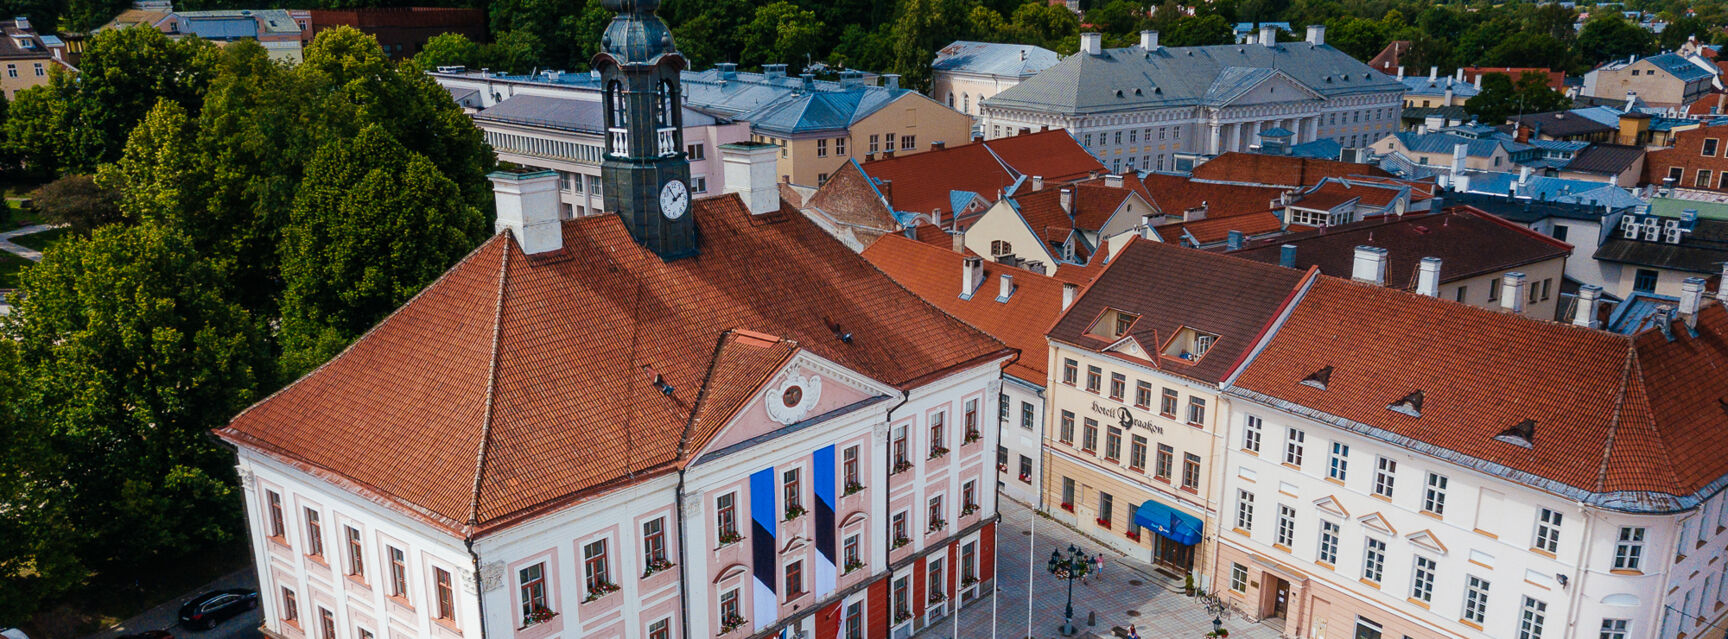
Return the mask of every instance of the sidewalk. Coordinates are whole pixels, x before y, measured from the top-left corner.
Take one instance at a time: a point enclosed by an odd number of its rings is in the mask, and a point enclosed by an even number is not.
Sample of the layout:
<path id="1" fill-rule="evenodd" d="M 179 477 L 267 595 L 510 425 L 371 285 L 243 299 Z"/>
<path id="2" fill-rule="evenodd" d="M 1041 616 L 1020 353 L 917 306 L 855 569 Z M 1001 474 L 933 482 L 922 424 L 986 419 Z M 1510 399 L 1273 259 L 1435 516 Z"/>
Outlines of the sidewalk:
<path id="1" fill-rule="evenodd" d="M 210 631 L 197 631 L 176 627 L 178 612 L 184 600 L 209 591 L 236 588 L 256 589 L 258 584 L 253 567 L 249 567 L 220 578 L 203 586 L 194 592 L 187 592 L 171 601 L 159 605 L 108 629 L 89 635 L 83 639 L 114 639 L 122 634 L 140 633 L 148 630 L 167 629 L 179 638 L 212 639 L 257 639 L 262 637 L 259 628 L 263 622 L 261 609 L 247 611 L 222 623 Z"/>
<path id="2" fill-rule="evenodd" d="M 47 231 L 58 227 L 54 225 L 38 224 L 0 233 L 0 251 L 5 251 L 32 261 L 39 261 L 43 258 L 40 252 L 17 244 L 11 241 L 13 238 Z"/>
<path id="3" fill-rule="evenodd" d="M 991 623 L 992 602 L 986 598 L 973 603 L 960 612 L 958 639 L 1059 638 L 1067 596 L 1067 585 L 1046 572 L 1045 565 L 1052 549 L 1065 549 L 1071 544 L 1090 554 L 1103 550 L 1106 557 L 1103 579 L 1090 578 L 1073 584 L 1074 618 L 1078 637 L 1113 637 L 1112 628 L 1134 624 L 1142 639 L 1197 639 L 1212 629 L 1211 619 L 1198 601 L 1162 587 L 1150 565 L 1127 558 L 1050 519 L 1035 516 L 1030 508 L 1007 499 L 997 500 L 1002 518 L 998 535 L 997 574 L 1000 600 L 996 602 L 996 623 Z M 1270 628 L 1237 620 L 1224 621 L 1234 639 L 1279 639 L 1278 633 Z M 953 620 L 944 620 L 918 634 L 924 639 L 953 637 Z M 1032 592 L 1030 624 L 1028 629 L 1028 559 Z M 1096 625 L 1088 626 L 1088 616 L 1096 613 Z M 1036 517 L 1036 537 L 1029 535 Z"/>

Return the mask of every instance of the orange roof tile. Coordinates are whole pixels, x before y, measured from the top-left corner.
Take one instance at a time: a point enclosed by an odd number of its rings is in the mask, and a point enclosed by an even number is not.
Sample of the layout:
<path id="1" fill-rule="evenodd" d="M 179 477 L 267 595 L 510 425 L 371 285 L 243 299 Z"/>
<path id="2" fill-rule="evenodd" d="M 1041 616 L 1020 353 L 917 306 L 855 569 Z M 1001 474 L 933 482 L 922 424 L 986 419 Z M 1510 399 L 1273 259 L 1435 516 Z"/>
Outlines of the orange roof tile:
<path id="1" fill-rule="evenodd" d="M 1202 180 L 1293 187 L 1314 185 L 1328 177 L 1366 176 L 1393 177 L 1375 165 L 1290 156 L 1282 156 L 1237 152 L 1227 152 L 1193 168 L 1190 176 L 1196 180 Z"/>
<path id="2" fill-rule="evenodd" d="M 1187 236 L 1192 236 L 1200 246 L 1227 241 L 1230 231 L 1242 232 L 1247 239 L 1282 232 L 1284 228 L 1282 219 L 1273 211 L 1260 212 L 1207 218 L 1190 222 L 1176 222 L 1157 226 L 1155 230 L 1165 241 L 1175 243 Z"/>
<path id="3" fill-rule="evenodd" d="M 862 166 L 865 174 L 891 182 L 885 194 L 895 210 L 926 214 L 940 208 L 946 216 L 952 207 L 951 191 L 969 191 L 992 201 L 1022 177 L 1043 176 L 1047 183 L 1065 182 L 1086 178 L 1105 169 L 1065 131 L 1055 130 L 948 147 L 942 149 L 866 162 Z"/>
<path id="4" fill-rule="evenodd" d="M 1206 205 L 1209 217 L 1223 217 L 1267 210 L 1289 189 L 1282 187 L 1239 185 L 1198 182 L 1184 176 L 1158 173 L 1152 173 L 1143 177 L 1141 181 L 1150 195 L 1150 199 L 1164 214 L 1180 219 L 1184 211 Z"/>
<path id="5" fill-rule="evenodd" d="M 616 485 L 670 470 L 681 463 L 679 445 L 687 427 L 694 443 L 702 443 L 793 349 L 804 349 L 900 389 L 1012 353 L 1006 346 L 912 295 L 789 207 L 767 216 L 751 216 L 735 194 L 695 201 L 692 211 L 701 234 L 701 255 L 667 263 L 635 242 L 615 214 L 564 221 L 562 251 L 529 257 L 505 234 L 494 237 L 329 363 L 239 415 L 219 434 L 233 443 L 263 451 L 365 492 L 446 530 L 487 532 Z M 651 382 L 657 374 L 674 390 L 666 397 Z M 828 322 L 852 336 L 842 343 Z M 738 330 L 759 331 L 744 340 Z"/>
<path id="6" fill-rule="evenodd" d="M 1105 166 L 1081 146 L 1066 129 L 1054 129 L 985 141 L 983 143 L 1009 166 L 1023 176 L 1042 176 L 1048 182 L 1063 182 L 1076 181 L 1107 172 Z"/>

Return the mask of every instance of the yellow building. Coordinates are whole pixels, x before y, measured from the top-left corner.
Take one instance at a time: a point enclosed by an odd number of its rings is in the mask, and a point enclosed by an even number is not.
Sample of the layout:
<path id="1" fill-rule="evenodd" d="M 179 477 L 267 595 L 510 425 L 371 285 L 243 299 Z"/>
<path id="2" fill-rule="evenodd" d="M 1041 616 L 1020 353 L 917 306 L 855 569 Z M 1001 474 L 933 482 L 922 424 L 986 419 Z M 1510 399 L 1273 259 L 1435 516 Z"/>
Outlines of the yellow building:
<path id="1" fill-rule="evenodd" d="M 1192 573 L 1201 588 L 1211 573 L 1221 496 L 1224 421 L 1218 389 L 1311 274 L 1142 239 L 1131 240 L 1047 334 L 1050 345 L 1043 488 L 1046 510 L 1055 518 L 1178 579 Z M 1220 288 L 1228 282 L 1238 289 L 1232 296 L 1189 296 L 1189 292 Z"/>
<path id="2" fill-rule="evenodd" d="M 31 87 L 46 85 L 49 81 L 51 68 L 59 67 L 63 70 L 71 70 L 70 66 L 63 62 L 63 45 L 57 47 L 60 41 L 52 36 L 43 37 L 36 34 L 27 18 L 0 21 L 0 30 L 4 37 L 0 37 L 0 95 L 9 101 L 15 98 L 18 92 Z"/>

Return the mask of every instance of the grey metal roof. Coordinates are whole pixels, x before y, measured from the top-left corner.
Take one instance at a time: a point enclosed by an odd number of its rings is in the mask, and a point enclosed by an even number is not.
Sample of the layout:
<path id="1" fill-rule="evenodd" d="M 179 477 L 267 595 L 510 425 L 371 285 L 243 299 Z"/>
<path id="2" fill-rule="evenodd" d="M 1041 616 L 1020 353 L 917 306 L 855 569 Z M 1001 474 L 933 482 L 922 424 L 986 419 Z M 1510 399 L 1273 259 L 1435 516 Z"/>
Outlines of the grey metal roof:
<path id="1" fill-rule="evenodd" d="M 1401 93 L 1405 87 L 1393 77 L 1380 73 L 1331 46 L 1297 42 L 1270 46 L 1251 44 L 1161 48 L 1151 51 L 1135 47 L 1104 50 L 1096 55 L 1076 54 L 983 102 L 990 106 L 1075 114 L 1219 104 L 1211 100 L 1221 96 L 1235 97 L 1228 89 L 1272 76 L 1255 70 L 1274 69 L 1325 98 L 1386 92 Z"/>
<path id="2" fill-rule="evenodd" d="M 1579 152 L 1566 166 L 1567 170 L 1593 173 L 1618 174 L 1626 170 L 1645 156 L 1644 147 L 1613 144 L 1596 143 Z"/>
<path id="3" fill-rule="evenodd" d="M 571 99 L 537 95 L 525 94 L 508 98 L 487 109 L 474 114 L 475 119 L 543 127 L 576 132 L 600 133 L 604 131 L 604 117 L 602 105 L 598 100 Z M 712 126 L 718 122 L 714 117 L 697 110 L 684 108 L 684 127 Z"/>
<path id="4" fill-rule="evenodd" d="M 1028 77 L 1057 64 L 1062 57 L 1056 52 L 1033 45 L 956 41 L 939 50 L 932 66 L 932 70 L 1015 77 Z"/>
<path id="5" fill-rule="evenodd" d="M 1728 260 L 1728 220 L 1697 219 L 1693 232 L 1683 235 L 1678 244 L 1625 238 L 1621 232 L 1610 232 L 1594 256 L 1597 260 L 1684 271 L 1706 275 L 1719 273 L 1723 262 Z"/>
<path id="6" fill-rule="evenodd" d="M 1526 151 L 1533 147 L 1508 139 L 1496 138 L 1478 139 L 1440 132 L 1421 134 L 1410 132 L 1401 132 L 1393 134 L 1409 151 L 1423 153 L 1452 153 L 1457 144 L 1467 144 L 1467 155 L 1474 157 L 1491 157 L 1496 149 L 1503 148 L 1510 154 Z"/>
<path id="7" fill-rule="evenodd" d="M 1443 96 L 1447 90 L 1451 90 L 1454 96 L 1465 98 L 1473 97 L 1481 91 L 1472 83 L 1459 81 L 1450 76 L 1430 80 L 1421 76 L 1406 76 L 1401 80 L 1408 94 L 1414 95 L 1437 96 Z"/>

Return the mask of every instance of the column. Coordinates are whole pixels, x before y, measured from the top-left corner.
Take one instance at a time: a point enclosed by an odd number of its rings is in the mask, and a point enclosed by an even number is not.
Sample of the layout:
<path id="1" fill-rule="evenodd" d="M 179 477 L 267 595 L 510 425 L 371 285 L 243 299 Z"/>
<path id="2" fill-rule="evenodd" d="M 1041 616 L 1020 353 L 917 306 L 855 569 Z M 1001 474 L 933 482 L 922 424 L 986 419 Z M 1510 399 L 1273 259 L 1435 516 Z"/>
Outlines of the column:
<path id="1" fill-rule="evenodd" d="M 1221 125 L 1213 121 L 1209 126 L 1209 140 L 1207 145 L 1208 155 L 1216 155 L 1220 153 L 1221 131 Z"/>
<path id="2" fill-rule="evenodd" d="M 1241 150 L 1240 142 L 1241 144 L 1240 136 L 1242 128 L 1242 123 L 1235 123 L 1230 126 L 1230 134 L 1228 151 L 1237 151 Z"/>
<path id="3" fill-rule="evenodd" d="M 1251 133 L 1249 145 L 1260 143 L 1260 139 L 1259 137 L 1262 129 L 1260 120 L 1255 120 L 1250 127 Z"/>

